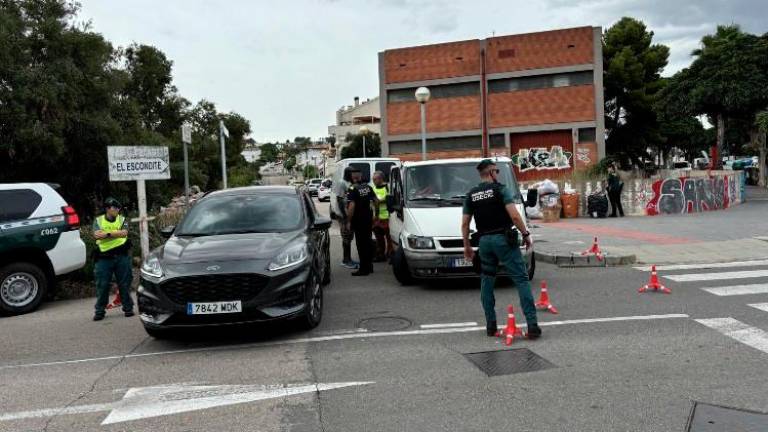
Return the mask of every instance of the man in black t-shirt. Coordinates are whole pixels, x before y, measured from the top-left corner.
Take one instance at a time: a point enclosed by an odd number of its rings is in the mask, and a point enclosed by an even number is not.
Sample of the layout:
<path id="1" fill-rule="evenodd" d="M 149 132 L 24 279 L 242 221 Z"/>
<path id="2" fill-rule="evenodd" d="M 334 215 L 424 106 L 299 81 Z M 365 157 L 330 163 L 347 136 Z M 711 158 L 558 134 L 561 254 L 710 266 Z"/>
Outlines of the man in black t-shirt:
<path id="1" fill-rule="evenodd" d="M 361 171 L 354 169 L 351 173 L 352 177 L 352 185 L 349 189 L 347 195 L 347 203 L 348 229 L 353 230 L 356 245 L 360 262 L 359 269 L 351 274 L 354 276 L 365 276 L 373 272 L 373 253 L 372 234 L 373 216 L 372 203 L 378 205 L 378 201 L 372 188 L 366 183 L 362 183 Z"/>

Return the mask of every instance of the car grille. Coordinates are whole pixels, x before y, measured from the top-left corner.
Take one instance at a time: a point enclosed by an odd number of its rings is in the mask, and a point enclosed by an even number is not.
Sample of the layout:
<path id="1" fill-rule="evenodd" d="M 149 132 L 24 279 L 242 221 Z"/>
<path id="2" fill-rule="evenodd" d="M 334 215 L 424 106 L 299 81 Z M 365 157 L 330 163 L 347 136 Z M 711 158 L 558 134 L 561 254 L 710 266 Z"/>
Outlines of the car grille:
<path id="1" fill-rule="evenodd" d="M 442 248 L 463 248 L 463 239 L 445 239 L 443 240 L 438 240 Z M 471 246 L 477 247 L 479 242 L 475 239 L 471 237 L 470 242 Z"/>
<path id="2" fill-rule="evenodd" d="M 252 274 L 221 274 L 219 275 L 206 275 L 175 278 L 161 283 L 160 287 L 169 299 L 175 303 L 184 305 L 188 302 L 199 302 L 235 300 L 248 301 L 254 298 L 269 283 L 269 278 L 264 276 Z"/>

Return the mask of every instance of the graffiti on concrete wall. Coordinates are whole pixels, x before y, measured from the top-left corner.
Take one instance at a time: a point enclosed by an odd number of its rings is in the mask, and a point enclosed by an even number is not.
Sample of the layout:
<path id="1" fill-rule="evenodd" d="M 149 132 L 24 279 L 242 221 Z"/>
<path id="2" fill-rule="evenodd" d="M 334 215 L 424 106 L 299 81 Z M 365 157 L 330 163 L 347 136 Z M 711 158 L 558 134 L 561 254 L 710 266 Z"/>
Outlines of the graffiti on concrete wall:
<path id="1" fill-rule="evenodd" d="M 723 176 L 696 178 L 683 177 L 679 178 L 669 178 L 655 181 L 652 186 L 653 196 L 646 206 L 647 215 L 670 214 L 680 214 L 707 211 L 727 208 L 741 201 L 741 190 L 733 176 Z"/>
<path id="2" fill-rule="evenodd" d="M 572 153 L 564 151 L 562 146 L 552 146 L 548 151 L 545 147 L 537 148 L 520 149 L 517 154 L 512 156 L 512 163 L 517 166 L 520 172 L 532 170 L 558 170 L 571 168 L 571 161 Z"/>

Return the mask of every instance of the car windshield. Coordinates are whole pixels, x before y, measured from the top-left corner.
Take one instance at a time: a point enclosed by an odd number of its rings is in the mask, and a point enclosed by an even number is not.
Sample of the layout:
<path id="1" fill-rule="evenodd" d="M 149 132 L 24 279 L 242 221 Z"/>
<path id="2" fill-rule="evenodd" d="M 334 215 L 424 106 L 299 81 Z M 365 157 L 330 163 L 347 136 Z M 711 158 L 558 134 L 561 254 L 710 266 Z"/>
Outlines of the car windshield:
<path id="1" fill-rule="evenodd" d="M 475 162 L 467 163 L 445 164 L 428 165 L 412 167 L 407 170 L 406 181 L 406 195 L 409 205 L 428 206 L 462 205 L 465 194 L 480 182 Z M 518 186 L 508 163 L 498 163 L 499 174 L 498 181 L 512 190 L 516 200 L 521 201 Z"/>
<path id="2" fill-rule="evenodd" d="M 297 196 L 287 195 L 257 195 L 230 195 L 209 197 L 198 202 L 190 211 L 181 223 L 177 231 L 177 236 L 201 236 L 246 233 L 271 232 L 284 232 L 296 230 L 300 227 L 303 219 L 301 204 Z"/>

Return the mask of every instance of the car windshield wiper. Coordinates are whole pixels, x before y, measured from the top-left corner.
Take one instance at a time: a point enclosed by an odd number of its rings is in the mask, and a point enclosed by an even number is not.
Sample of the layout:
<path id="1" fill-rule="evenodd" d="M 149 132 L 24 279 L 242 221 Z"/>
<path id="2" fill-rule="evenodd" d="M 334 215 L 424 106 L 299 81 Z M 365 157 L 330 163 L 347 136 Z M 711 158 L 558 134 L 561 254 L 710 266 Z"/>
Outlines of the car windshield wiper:
<path id="1" fill-rule="evenodd" d="M 441 201 L 445 200 L 442 197 L 438 196 L 417 196 L 419 197 L 414 197 L 409 199 L 409 201 Z"/>

